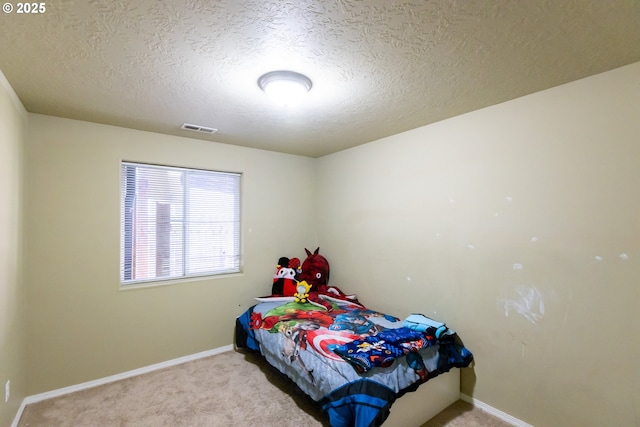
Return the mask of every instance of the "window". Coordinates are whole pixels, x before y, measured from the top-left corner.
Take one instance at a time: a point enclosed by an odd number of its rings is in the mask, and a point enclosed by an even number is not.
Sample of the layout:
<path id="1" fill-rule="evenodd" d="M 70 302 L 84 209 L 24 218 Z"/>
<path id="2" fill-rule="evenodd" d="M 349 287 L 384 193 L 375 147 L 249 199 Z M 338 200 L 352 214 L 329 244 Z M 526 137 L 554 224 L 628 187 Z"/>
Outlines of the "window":
<path id="1" fill-rule="evenodd" d="M 121 168 L 121 284 L 240 272 L 240 174 L 208 171 L 123 162 Z"/>

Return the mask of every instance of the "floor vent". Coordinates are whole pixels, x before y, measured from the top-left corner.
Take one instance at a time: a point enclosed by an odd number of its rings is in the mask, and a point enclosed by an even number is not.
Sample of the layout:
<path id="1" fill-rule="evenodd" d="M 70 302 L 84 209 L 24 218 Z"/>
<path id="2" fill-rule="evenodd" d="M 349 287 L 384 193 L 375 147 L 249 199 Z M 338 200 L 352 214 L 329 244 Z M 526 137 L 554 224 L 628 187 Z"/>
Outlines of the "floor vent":
<path id="1" fill-rule="evenodd" d="M 181 129 L 199 132 L 203 133 L 212 134 L 217 132 L 217 129 L 203 126 L 185 123 L 181 126 Z"/>

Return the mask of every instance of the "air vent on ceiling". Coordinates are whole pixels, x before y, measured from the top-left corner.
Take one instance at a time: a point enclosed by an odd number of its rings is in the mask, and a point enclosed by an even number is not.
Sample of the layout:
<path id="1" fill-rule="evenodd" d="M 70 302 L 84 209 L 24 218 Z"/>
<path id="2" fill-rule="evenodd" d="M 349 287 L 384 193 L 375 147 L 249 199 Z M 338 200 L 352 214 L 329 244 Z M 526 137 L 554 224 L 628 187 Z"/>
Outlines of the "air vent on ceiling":
<path id="1" fill-rule="evenodd" d="M 217 129 L 203 126 L 185 123 L 181 126 L 182 129 L 187 130 L 193 131 L 210 134 L 217 132 Z"/>

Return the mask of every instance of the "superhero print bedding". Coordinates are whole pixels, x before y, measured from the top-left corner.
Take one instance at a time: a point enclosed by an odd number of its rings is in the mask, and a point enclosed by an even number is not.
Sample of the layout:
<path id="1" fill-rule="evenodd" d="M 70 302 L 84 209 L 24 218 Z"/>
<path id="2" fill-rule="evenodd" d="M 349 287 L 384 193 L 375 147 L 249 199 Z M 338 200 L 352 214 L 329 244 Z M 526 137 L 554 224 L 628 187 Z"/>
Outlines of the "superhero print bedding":
<path id="1" fill-rule="evenodd" d="M 432 378 L 448 371 L 452 368 L 469 366 L 473 355 L 464 347 L 456 334 L 452 332 L 436 337 L 437 328 L 427 327 L 424 332 L 405 327 L 400 319 L 368 309 L 361 305 L 320 294 L 319 298 L 332 305 L 332 310 L 324 310 L 313 304 L 265 298 L 236 319 L 236 347 L 259 351 L 269 363 L 293 380 L 299 388 L 322 406 L 334 427 L 349 426 L 362 427 L 379 426 L 384 422 L 395 399 Z"/>
<path id="2" fill-rule="evenodd" d="M 364 307 L 354 295 L 346 295 L 337 287 L 328 285 L 329 265 L 318 249 L 313 253 L 305 249 L 308 256 L 301 266 L 297 258 L 280 258 L 273 283 L 272 295 L 255 299 L 259 302 L 247 310 L 235 320 L 236 347 L 260 352 L 267 362 L 286 375 L 305 393 L 318 403 L 328 415 L 332 427 L 378 427 L 385 421 L 395 400 L 407 392 L 413 391 L 429 380 L 454 368 L 467 367 L 473 359 L 471 352 L 465 348 L 457 334 L 442 323 L 419 314 L 413 314 L 403 321 L 396 317 Z"/>

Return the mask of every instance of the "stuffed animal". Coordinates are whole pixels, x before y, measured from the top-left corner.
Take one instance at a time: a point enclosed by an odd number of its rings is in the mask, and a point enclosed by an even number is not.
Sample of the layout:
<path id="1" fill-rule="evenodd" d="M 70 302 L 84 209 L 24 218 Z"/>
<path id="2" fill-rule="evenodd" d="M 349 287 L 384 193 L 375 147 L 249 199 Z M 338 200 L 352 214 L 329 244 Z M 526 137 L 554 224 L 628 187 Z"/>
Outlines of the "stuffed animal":
<path id="1" fill-rule="evenodd" d="M 306 248 L 307 257 L 302 263 L 302 271 L 299 277 L 300 283 L 307 282 L 310 286 L 307 299 L 314 303 L 321 304 L 330 311 L 332 310 L 331 304 L 324 299 L 319 297 L 320 294 L 341 300 L 359 304 L 355 295 L 346 295 L 337 287 L 328 285 L 330 273 L 330 267 L 326 258 L 319 254 L 319 247 L 312 253 Z"/>
<path id="2" fill-rule="evenodd" d="M 309 294 L 309 293 L 311 286 L 305 281 L 300 281 L 302 282 L 298 282 L 296 292 L 294 296 L 294 302 L 299 303 L 304 303 L 308 302 Z"/>
<path id="3" fill-rule="evenodd" d="M 330 271 L 329 264 L 325 257 L 319 254 L 319 247 L 312 253 L 306 248 L 307 257 L 303 262 L 301 267 L 302 271 L 300 275 L 300 281 L 306 281 L 311 287 L 311 292 L 325 292 L 328 284 Z"/>
<path id="4" fill-rule="evenodd" d="M 281 257 L 278 262 L 273 280 L 272 289 L 272 295 L 283 296 L 293 296 L 296 294 L 297 290 L 298 279 L 301 271 L 300 259 L 294 258 Z"/>

